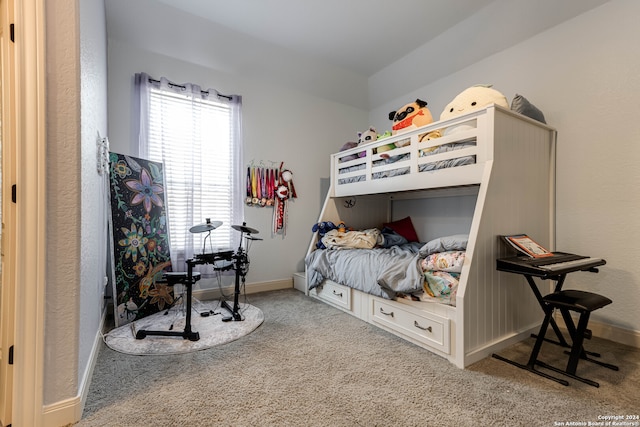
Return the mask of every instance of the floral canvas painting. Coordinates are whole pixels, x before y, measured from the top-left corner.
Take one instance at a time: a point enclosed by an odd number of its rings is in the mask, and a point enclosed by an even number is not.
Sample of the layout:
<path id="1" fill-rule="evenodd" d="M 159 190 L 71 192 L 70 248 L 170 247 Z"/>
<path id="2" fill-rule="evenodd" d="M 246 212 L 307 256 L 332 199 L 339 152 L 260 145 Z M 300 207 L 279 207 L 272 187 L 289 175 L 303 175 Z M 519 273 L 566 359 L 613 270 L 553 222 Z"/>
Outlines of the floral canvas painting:
<path id="1" fill-rule="evenodd" d="M 113 254 L 112 261 L 113 296 L 116 327 L 123 325 L 166 309 L 172 305 L 174 300 L 173 289 L 161 281 L 164 271 L 171 271 L 168 228 L 166 215 L 165 188 L 163 176 L 163 164 L 120 154 L 110 153 L 110 177 L 111 229 Z"/>

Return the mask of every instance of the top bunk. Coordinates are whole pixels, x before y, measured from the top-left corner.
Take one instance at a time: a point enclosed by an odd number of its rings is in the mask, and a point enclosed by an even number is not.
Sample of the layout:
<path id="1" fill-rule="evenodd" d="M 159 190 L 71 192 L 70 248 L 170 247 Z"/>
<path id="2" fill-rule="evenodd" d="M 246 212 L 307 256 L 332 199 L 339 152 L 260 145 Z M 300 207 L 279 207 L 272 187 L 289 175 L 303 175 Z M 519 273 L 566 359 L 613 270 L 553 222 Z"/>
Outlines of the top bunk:
<path id="1" fill-rule="evenodd" d="M 509 143 L 515 138 L 524 138 L 528 140 L 555 140 L 555 130 L 547 125 L 496 105 L 492 105 L 448 120 L 435 122 L 423 127 L 398 134 L 331 155 L 331 197 L 338 197 L 432 189 L 480 184 L 487 173 L 487 168 L 499 155 L 500 150 L 510 150 Z M 435 131 L 440 131 L 441 137 L 431 137 Z M 538 135 L 538 138 L 530 138 L 531 133 Z M 506 157 L 514 161 L 513 155 Z"/>

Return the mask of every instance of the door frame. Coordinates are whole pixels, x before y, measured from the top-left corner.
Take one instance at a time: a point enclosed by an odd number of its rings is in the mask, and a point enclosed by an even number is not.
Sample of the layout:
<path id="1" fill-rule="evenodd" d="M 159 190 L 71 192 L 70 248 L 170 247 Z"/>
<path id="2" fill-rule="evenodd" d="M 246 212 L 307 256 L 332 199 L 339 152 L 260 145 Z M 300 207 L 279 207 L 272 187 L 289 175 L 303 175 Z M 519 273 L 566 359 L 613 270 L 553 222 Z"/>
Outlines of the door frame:
<path id="1" fill-rule="evenodd" d="M 13 3 L 13 15 L 7 17 L 15 24 L 14 35 L 15 39 L 14 94 L 15 151 L 14 155 L 16 193 L 15 214 L 15 237 L 11 251 L 14 282 L 15 308 L 13 335 L 14 345 L 11 423 L 15 425 L 42 425 L 43 414 L 44 350 L 44 306 L 46 262 L 46 235 L 45 231 L 46 185 L 46 112 L 45 11 L 44 0 L 4 0 Z"/>
<path id="2" fill-rule="evenodd" d="M 1 251 L 2 273 L 0 293 L 1 294 L 0 323 L 0 425 L 10 424 L 12 419 L 13 391 L 13 365 L 9 362 L 11 348 L 14 344 L 15 328 L 15 270 L 14 265 L 15 243 L 15 206 L 12 202 L 12 184 L 16 182 L 15 177 L 15 116 L 13 112 L 15 108 L 15 47 L 10 38 L 10 25 L 13 14 L 13 0 L 0 0 L 0 55 L 0 66 L 1 90 L 0 101 L 2 105 L 0 109 L 2 140 L 1 144 L 2 180 L 2 246 Z"/>

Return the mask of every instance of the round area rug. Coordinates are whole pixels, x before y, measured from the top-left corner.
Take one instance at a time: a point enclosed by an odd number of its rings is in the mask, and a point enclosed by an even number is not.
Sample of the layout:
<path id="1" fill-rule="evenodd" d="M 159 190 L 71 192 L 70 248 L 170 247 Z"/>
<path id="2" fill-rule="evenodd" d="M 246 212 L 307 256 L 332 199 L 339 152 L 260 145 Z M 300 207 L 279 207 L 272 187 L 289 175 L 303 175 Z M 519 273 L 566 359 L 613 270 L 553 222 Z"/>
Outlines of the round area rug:
<path id="1" fill-rule="evenodd" d="M 264 322 L 263 312 L 258 308 L 249 304 L 239 304 L 242 320 L 238 321 L 234 320 L 223 322 L 223 317 L 228 316 L 228 311 L 222 308 L 219 301 L 213 301 L 201 302 L 194 299 L 191 320 L 191 331 L 199 333 L 199 340 L 193 341 L 182 337 L 149 335 L 142 339 L 136 339 L 136 332 L 140 330 L 153 331 L 184 331 L 186 322 L 186 314 L 183 306 L 177 306 L 114 329 L 107 333 L 104 337 L 105 344 L 112 349 L 122 353 L 137 355 L 160 355 L 186 353 L 205 349 L 230 342 L 249 334 Z M 233 306 L 233 302 L 229 302 L 229 306 Z"/>

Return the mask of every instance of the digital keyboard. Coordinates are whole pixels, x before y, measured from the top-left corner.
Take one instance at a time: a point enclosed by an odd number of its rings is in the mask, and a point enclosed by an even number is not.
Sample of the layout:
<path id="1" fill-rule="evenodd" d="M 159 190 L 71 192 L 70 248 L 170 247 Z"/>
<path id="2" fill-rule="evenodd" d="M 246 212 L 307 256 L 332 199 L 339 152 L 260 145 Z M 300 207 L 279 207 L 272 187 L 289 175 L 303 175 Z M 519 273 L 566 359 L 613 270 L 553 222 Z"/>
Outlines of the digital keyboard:
<path id="1" fill-rule="evenodd" d="M 597 258 L 559 252 L 554 252 L 553 256 L 541 258 L 533 258 L 526 256 L 520 256 L 498 259 L 496 263 L 497 270 L 522 274 L 527 274 L 544 278 L 561 275 L 576 271 L 588 271 L 594 269 L 599 266 L 607 264 L 605 260 Z"/>
<path id="2" fill-rule="evenodd" d="M 586 266 L 589 268 L 593 267 L 593 263 L 602 261 L 602 259 L 587 257 L 586 258 L 569 261 L 560 262 L 549 264 L 545 264 L 539 267 L 545 270 L 554 271 L 578 267 L 582 269 Z M 601 263 L 597 265 L 602 265 Z"/>

